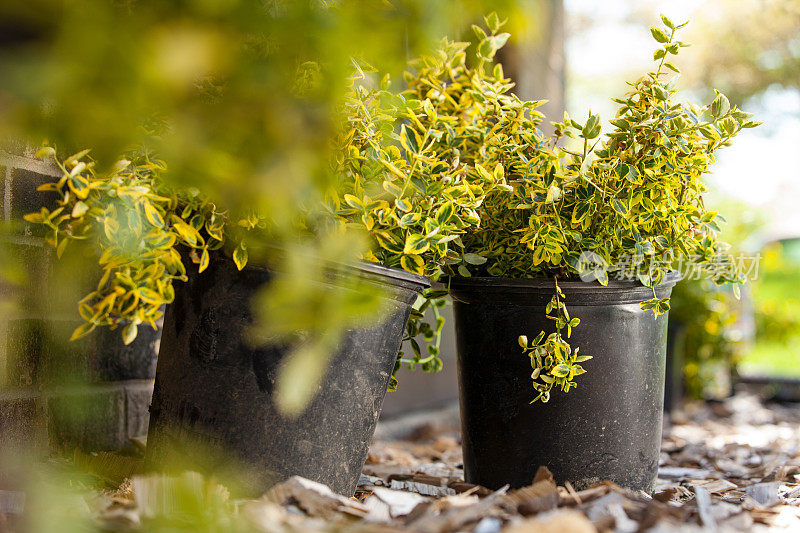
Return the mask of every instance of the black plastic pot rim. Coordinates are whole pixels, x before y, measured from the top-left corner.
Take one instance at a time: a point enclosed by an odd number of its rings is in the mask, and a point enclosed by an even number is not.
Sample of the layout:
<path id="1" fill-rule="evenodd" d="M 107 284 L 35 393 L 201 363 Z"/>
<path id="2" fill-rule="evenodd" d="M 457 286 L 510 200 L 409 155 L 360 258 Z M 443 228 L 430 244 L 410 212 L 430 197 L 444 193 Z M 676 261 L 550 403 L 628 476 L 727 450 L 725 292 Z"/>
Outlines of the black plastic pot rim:
<path id="1" fill-rule="evenodd" d="M 338 276 L 354 273 L 360 278 L 384 286 L 406 289 L 419 292 L 431 286 L 431 282 L 428 277 L 410 272 L 394 267 L 388 267 L 377 263 L 362 261 L 351 263 L 332 261 L 324 261 L 324 269 L 334 279 Z M 275 268 L 248 262 L 246 269 L 266 271 L 281 273 L 280 268 Z M 276 253 L 281 253 L 282 249 L 278 247 L 271 247 Z M 226 260 L 232 260 L 227 254 L 223 254 Z M 309 261 L 319 260 L 309 255 Z"/>
<path id="2" fill-rule="evenodd" d="M 553 278 L 460 277 L 454 277 L 449 280 L 450 293 L 458 300 L 466 303 L 477 302 L 494 302 L 500 304 L 504 301 L 534 305 L 540 305 L 550 300 L 555 292 L 555 282 Z M 637 280 L 612 280 L 605 287 L 596 281 L 588 282 L 572 280 L 559 280 L 558 284 L 564 293 L 566 305 L 596 305 L 637 303 L 653 297 L 653 289 L 642 284 Z M 655 287 L 656 294 L 663 298 L 682 277 L 676 270 L 667 273 L 661 283 Z"/>

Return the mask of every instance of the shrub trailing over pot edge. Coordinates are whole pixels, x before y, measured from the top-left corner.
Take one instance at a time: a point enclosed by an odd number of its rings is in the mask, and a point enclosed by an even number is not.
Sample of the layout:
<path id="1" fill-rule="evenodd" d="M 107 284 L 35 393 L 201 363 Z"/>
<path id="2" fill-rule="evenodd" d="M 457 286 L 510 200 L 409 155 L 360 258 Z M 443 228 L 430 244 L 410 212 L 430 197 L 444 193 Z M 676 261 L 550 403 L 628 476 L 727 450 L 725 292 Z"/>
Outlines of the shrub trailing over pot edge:
<path id="1" fill-rule="evenodd" d="M 620 106 L 609 133 L 602 139 L 600 117 L 591 113 L 583 125 L 565 114 L 552 139 L 533 138 L 539 142 L 526 147 L 505 144 L 494 148 L 513 191 L 510 197 L 498 193 L 488 196 L 480 211 L 484 224 L 462 240 L 466 250 L 487 259 L 478 274 L 515 277 L 553 277 L 556 292 L 546 311 L 556 324 L 553 334 L 539 333 L 531 343 L 522 335 L 519 342 L 531 360 L 535 400 L 547 401 L 554 387 L 566 392 L 577 384 L 571 379 L 585 370 L 577 363 L 587 360 L 570 347 L 567 338 L 580 321 L 569 316 L 556 280 L 582 277 L 608 284 L 609 274 L 634 278 L 653 289 L 653 298 L 641 303 L 642 308 L 652 310 L 656 316 L 669 311 L 669 300 L 657 298 L 655 288 L 677 260 L 690 262 L 707 271 L 716 283 L 741 283 L 741 275 L 724 266 L 726 245 L 718 240 L 722 216 L 706 210 L 703 202 L 704 184 L 701 178 L 714 160 L 715 153 L 743 129 L 759 125 L 749 115 L 732 106 L 720 92 L 712 103 L 702 108 L 674 100 L 676 78 L 666 79 L 679 70 L 666 59 L 687 45 L 674 37 L 681 26 L 662 16 L 663 26 L 650 29 L 659 46 L 653 55 L 659 66 L 632 84 L 632 91 L 615 100 Z M 557 145 L 564 138 L 578 140 L 578 147 Z"/>

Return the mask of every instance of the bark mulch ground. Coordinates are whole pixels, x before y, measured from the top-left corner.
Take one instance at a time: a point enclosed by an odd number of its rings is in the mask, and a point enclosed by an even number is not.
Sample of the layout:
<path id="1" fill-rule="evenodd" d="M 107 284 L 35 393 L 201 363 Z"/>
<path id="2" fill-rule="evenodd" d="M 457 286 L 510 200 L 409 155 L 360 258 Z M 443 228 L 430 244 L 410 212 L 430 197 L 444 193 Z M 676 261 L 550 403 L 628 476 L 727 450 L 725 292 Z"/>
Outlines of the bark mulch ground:
<path id="1" fill-rule="evenodd" d="M 385 424 L 378 431 L 354 499 L 335 495 L 325 486 L 297 477 L 276 486 L 258 500 L 230 501 L 224 488 L 190 473 L 178 478 L 133 475 L 116 488 L 85 497 L 82 511 L 96 526 L 110 531 L 155 529 L 165 525 L 171 528 L 233 530 L 275 532 L 314 531 L 412 531 L 426 533 L 472 532 L 477 533 L 577 532 L 612 531 L 622 532 L 757 531 L 779 530 L 800 531 L 800 405 L 764 404 L 753 395 L 739 394 L 722 402 L 690 404 L 665 424 L 658 483 L 653 496 L 636 493 L 607 482 L 579 491 L 555 483 L 546 468 L 541 468 L 530 486 L 515 490 L 505 488 L 495 490 L 464 483 L 456 414 L 454 409 Z M 124 461 L 115 465 L 109 456 L 89 455 L 75 458 L 85 470 L 106 468 L 103 479 L 127 477 Z M 13 505 L 0 493 L 0 507 Z"/>

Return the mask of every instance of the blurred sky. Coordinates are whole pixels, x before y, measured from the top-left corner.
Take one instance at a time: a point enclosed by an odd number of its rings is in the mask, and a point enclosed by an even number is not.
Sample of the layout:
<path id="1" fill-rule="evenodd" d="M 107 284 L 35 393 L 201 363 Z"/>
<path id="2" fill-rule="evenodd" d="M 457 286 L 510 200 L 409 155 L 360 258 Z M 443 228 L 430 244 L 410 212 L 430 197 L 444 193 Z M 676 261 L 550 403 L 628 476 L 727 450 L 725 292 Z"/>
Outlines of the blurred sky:
<path id="1" fill-rule="evenodd" d="M 564 0 L 567 17 L 567 110 L 579 120 L 585 118 L 589 109 L 600 113 L 604 120 L 612 119 L 617 106 L 609 99 L 627 91 L 625 81 L 634 80 L 653 65 L 652 54 L 655 44 L 649 32 L 649 25 L 661 24 L 657 13 L 663 13 L 677 23 L 696 17 L 698 10 L 709 7 L 709 2 L 693 0 L 617 0 L 601 2 L 594 0 Z M 800 115 L 800 95 L 797 91 L 775 87 L 767 90 L 761 97 L 753 98 L 743 106 L 744 110 L 755 114 L 755 119 L 765 123 L 761 127 L 744 131 L 734 140 L 733 145 L 722 151 L 709 179 L 715 191 L 745 202 L 766 214 L 770 222 L 763 238 L 767 239 L 800 235 Z M 687 92 L 681 96 L 700 104 L 695 95 Z M 681 54 L 692 54 L 692 48 L 687 48 Z"/>

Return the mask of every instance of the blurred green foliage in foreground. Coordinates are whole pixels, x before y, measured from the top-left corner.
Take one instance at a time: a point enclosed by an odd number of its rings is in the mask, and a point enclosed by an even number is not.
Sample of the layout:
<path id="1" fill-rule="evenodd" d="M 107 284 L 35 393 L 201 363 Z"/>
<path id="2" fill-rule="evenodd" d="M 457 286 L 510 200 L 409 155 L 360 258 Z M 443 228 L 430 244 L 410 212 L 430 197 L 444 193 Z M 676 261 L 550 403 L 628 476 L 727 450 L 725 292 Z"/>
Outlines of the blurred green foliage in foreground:
<path id="1" fill-rule="evenodd" d="M 321 312 L 320 300 L 305 270 L 290 267 L 317 259 L 345 262 L 359 258 L 366 244 L 349 234 L 312 234 L 302 231 L 303 221 L 315 218 L 334 177 L 330 165 L 337 115 L 354 70 L 354 59 L 399 78 L 408 58 L 427 50 L 443 35 L 458 35 L 491 8 L 522 25 L 543 1 L 421 0 L 377 0 L 349 1 L 215 0 L 156 2 L 89 0 L 33 0 L 0 4 L 0 149 L 13 151 L 47 142 L 61 153 L 73 153 L 88 147 L 100 173 L 112 166 L 123 153 L 133 151 L 164 160 L 169 170 L 164 177 L 171 185 L 197 190 L 232 212 L 256 211 L 270 221 L 263 245 L 279 245 L 285 251 L 273 266 L 286 274 L 274 283 L 269 297 L 258 300 L 264 308 L 307 317 L 309 330 L 318 332 L 320 317 L 332 318 L 331 313 Z M 298 376 L 318 375 L 332 344 L 321 339 L 292 373 Z M 364 310 L 339 309 L 335 316 L 353 315 Z"/>

